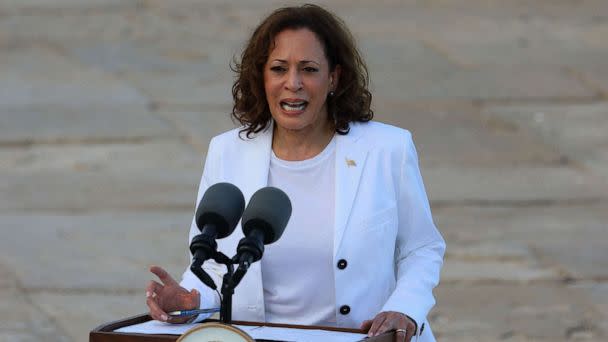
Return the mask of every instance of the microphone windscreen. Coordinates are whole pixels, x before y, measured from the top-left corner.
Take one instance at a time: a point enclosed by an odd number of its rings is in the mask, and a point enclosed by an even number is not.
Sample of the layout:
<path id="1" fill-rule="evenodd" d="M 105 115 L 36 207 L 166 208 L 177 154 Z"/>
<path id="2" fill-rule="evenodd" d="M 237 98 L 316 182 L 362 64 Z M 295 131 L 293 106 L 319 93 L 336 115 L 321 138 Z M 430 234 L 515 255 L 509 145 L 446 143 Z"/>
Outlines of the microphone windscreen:
<path id="1" fill-rule="evenodd" d="M 274 187 L 265 187 L 255 192 L 251 198 L 243 214 L 242 221 L 242 228 L 246 237 L 254 229 L 263 229 L 265 238 L 264 244 L 269 244 L 278 240 L 281 236 L 289 220 L 292 210 L 290 199 L 282 190 Z"/>
<path id="2" fill-rule="evenodd" d="M 245 206 L 245 202 L 243 194 L 235 185 L 228 183 L 216 183 L 207 189 L 202 198 L 199 204 L 195 215 L 197 227 L 202 231 L 204 226 L 208 224 L 214 225 L 217 230 L 217 240 L 229 236 L 235 229 L 243 212 Z"/>

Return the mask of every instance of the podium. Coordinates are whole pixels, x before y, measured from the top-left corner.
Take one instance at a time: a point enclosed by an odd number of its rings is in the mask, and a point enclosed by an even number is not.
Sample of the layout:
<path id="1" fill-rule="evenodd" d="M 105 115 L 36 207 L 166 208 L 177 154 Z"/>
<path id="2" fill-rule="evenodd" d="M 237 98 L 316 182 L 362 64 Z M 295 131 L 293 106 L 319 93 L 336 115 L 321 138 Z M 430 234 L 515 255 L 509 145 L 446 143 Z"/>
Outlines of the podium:
<path id="1" fill-rule="evenodd" d="M 113 331 L 120 328 L 149 321 L 151 318 L 148 314 L 143 314 L 104 324 L 101 325 L 90 332 L 89 337 L 89 342 L 175 342 L 179 337 L 179 335 L 145 334 L 127 333 L 121 333 Z M 237 321 L 231 322 L 236 325 L 248 325 L 303 329 L 310 329 L 357 333 L 362 333 L 362 331 L 355 329 L 338 328 L 317 326 L 309 326 L 281 324 Z M 365 342 L 391 342 L 395 341 L 395 332 L 389 332 L 384 334 L 366 339 Z M 207 321 L 217 322 L 217 320 L 209 320 Z"/>

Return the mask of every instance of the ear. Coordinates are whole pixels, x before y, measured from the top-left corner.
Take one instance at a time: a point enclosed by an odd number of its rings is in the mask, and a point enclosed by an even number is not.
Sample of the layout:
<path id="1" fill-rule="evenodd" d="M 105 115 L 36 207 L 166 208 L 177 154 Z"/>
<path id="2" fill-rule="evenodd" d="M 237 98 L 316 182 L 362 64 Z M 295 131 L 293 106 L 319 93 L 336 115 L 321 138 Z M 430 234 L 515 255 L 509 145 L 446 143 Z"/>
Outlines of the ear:
<path id="1" fill-rule="evenodd" d="M 341 67 L 340 65 L 336 65 L 333 71 L 330 72 L 330 91 L 334 91 L 337 89 L 341 72 Z"/>

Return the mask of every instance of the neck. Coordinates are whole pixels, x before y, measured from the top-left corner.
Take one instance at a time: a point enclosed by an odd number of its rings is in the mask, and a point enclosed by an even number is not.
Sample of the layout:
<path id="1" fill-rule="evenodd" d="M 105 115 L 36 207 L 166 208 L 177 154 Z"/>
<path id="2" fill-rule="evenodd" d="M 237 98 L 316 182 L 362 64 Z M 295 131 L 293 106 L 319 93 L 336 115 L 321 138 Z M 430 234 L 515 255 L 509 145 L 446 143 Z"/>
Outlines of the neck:
<path id="1" fill-rule="evenodd" d="M 300 131 L 287 130 L 279 127 L 275 123 L 273 134 L 272 148 L 276 156 L 283 160 L 294 161 L 310 159 L 322 152 L 331 140 L 334 134 L 334 128 L 328 121 L 327 124 L 321 126 L 317 129 L 302 132 Z"/>

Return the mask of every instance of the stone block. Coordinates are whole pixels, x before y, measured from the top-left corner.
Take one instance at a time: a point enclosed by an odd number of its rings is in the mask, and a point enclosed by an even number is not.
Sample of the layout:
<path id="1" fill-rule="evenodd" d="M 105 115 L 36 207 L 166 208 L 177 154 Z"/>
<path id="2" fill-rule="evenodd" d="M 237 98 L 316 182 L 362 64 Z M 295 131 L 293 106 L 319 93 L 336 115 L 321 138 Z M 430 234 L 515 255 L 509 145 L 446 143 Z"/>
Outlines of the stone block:
<path id="1" fill-rule="evenodd" d="M 35 304 L 32 306 L 32 300 L 29 296 L 21 290 L 16 288 L 0 288 L 0 341 L 33 341 L 68 342 L 72 341 L 56 323 L 53 316 Z"/>
<path id="2" fill-rule="evenodd" d="M 48 48 L 31 47 L 31 48 L 0 50 L 0 72 L 3 76 L 0 80 L 0 108 L 14 108 L 69 105 L 73 107 L 84 108 L 110 106 L 128 106 L 132 108 L 146 109 L 147 101 L 141 93 L 131 86 L 97 70 L 83 67 L 78 63 L 67 58 Z"/>
<path id="3" fill-rule="evenodd" d="M 430 199 L 438 205 L 471 204 L 483 205 L 492 203 L 497 204 L 521 206 L 565 202 L 593 202 L 606 198 L 606 185 L 594 175 L 574 167 L 565 167 L 545 165 L 518 165 L 490 167 L 484 167 L 457 165 L 429 165 L 423 160 L 421 170 Z"/>
<path id="4" fill-rule="evenodd" d="M 133 72 L 125 73 L 122 77 L 125 81 L 137 88 L 149 98 L 154 106 L 179 108 L 181 111 L 204 106 L 218 106 L 225 107 L 232 104 L 232 96 L 231 92 L 232 82 L 232 75 L 226 63 L 225 67 L 215 71 L 216 78 L 212 80 L 207 80 L 208 76 L 202 74 L 190 73 L 178 73 L 144 72 L 146 73 Z"/>
<path id="5" fill-rule="evenodd" d="M 427 166 L 448 165 L 457 165 L 493 167 L 509 167 L 519 164 L 544 164 L 553 165 L 561 159 L 561 152 L 540 138 L 520 128 L 512 122 L 495 117 L 487 117 L 480 115 L 478 107 L 469 103 L 457 102 L 413 102 L 384 100 L 373 103 L 376 119 L 411 131 L 419 154 L 419 159 Z"/>
<path id="6" fill-rule="evenodd" d="M 8 11 L 21 10 L 42 9 L 51 10 L 77 8 L 81 8 L 85 9 L 90 8 L 98 8 L 100 9 L 116 7 L 122 8 L 135 7 L 138 1 L 136 0 L 89 0 L 85 1 L 81 0 L 55 0 L 51 2 L 43 0 L 0 0 L 0 10 L 10 10 Z"/>
<path id="7" fill-rule="evenodd" d="M 149 270 L 149 265 L 159 265 L 168 270 L 177 280 L 189 264 L 188 235 L 195 208 L 191 210 L 175 211 L 158 211 L 106 212 L 87 214 L 19 214 L 3 215 L 3 228 L 0 232 L 0 255 L 4 263 L 10 268 L 25 290 L 36 293 L 66 294 L 77 293 L 84 295 L 100 293 L 108 297 L 138 294 L 143 303 L 147 282 L 155 277 Z M 95 311 L 95 305 L 83 309 L 82 313 Z M 123 315 L 138 313 L 125 311 Z"/>
<path id="8" fill-rule="evenodd" d="M 528 283 L 538 281 L 556 280 L 560 278 L 560 273 L 558 269 L 543 267 L 533 260 L 512 261 L 498 260 L 473 260 L 447 257 L 445 261 L 441 277 L 443 282 L 450 284 L 453 283 L 479 283 L 483 284 L 504 283 Z"/>
<path id="9" fill-rule="evenodd" d="M 496 105 L 483 106 L 482 116 L 488 118 L 495 118 L 512 123 L 520 129 L 538 137 L 547 145 L 554 146 L 562 152 L 572 162 L 581 164 L 590 171 L 608 182 L 608 135 L 608 104 L 602 103 L 593 103 L 591 104 L 576 104 L 564 105 L 548 104 L 500 106 Z"/>
<path id="10" fill-rule="evenodd" d="M 171 106 L 168 108 L 161 108 L 157 114 L 161 117 L 165 118 L 173 123 L 178 130 L 188 137 L 190 143 L 206 154 L 207 149 L 211 138 L 224 132 L 240 126 L 240 124 L 233 122 L 231 118 L 231 107 L 224 107 L 216 108 L 204 106 L 198 111 L 169 111 Z"/>
<path id="11" fill-rule="evenodd" d="M 509 264 L 530 265 L 537 269 L 548 270 L 565 282 L 592 281 L 605 279 L 608 274 L 608 268 L 605 244 L 608 239 L 607 215 L 608 209 L 604 202 L 594 204 L 544 206 L 540 205 L 501 207 L 439 207 L 434 210 L 435 221 L 447 242 L 447 260 L 455 262 L 458 268 L 450 269 L 449 262 L 443 270 L 451 277 L 464 277 L 475 271 L 475 262 L 495 262 L 497 267 L 493 272 L 502 273 L 501 262 L 513 269 Z M 496 247 L 493 253 L 486 252 L 500 240 L 501 248 Z M 488 272 L 492 271 L 492 267 L 488 267 Z"/>
<path id="12" fill-rule="evenodd" d="M 88 293 L 84 294 L 74 293 L 36 293 L 32 295 L 33 299 L 37 301 L 38 305 L 55 317 L 57 325 L 61 326 L 67 338 L 71 341 L 88 341 L 90 331 L 102 324 L 107 323 L 132 316 L 148 312 L 145 302 L 145 292 L 140 292 L 130 294 L 110 293 Z"/>
<path id="13" fill-rule="evenodd" d="M 27 146 L 31 144 L 49 144 L 132 143 L 179 138 L 179 134 L 170 123 L 154 114 L 142 109 L 130 109 L 119 106 L 71 106 L 68 102 L 64 105 L 48 107 L 41 106 L 26 108 L 0 108 L 0 115 L 2 122 L 0 126 L 0 145 L 13 146 Z"/>
<path id="14" fill-rule="evenodd" d="M 73 145 L 63 146 L 33 146 L 27 149 L 17 148 L 0 149 L 0 173 L 4 180 L 0 185 L 1 191 L 5 194 L 0 201 L 1 210 L 51 210 L 84 212 L 114 209 L 122 211 L 142 209 L 153 210 L 165 208 L 193 209 L 197 189 L 202 171 L 203 156 L 189 146 L 179 142 L 169 140 L 142 144 Z"/>
<path id="15" fill-rule="evenodd" d="M 393 66 L 386 64 L 382 67 L 371 68 L 371 76 L 374 81 L 374 93 L 378 99 L 425 100 L 438 100 L 501 101 L 521 101 L 555 99 L 561 98 L 580 99 L 593 99 L 598 95 L 596 90 L 585 85 L 565 70 L 549 66 L 537 67 L 484 66 L 466 69 L 455 67 L 448 69 L 438 69 L 425 65 L 421 65 L 417 68 L 409 70 L 397 69 Z"/>
<path id="16" fill-rule="evenodd" d="M 496 341 L 503 340 L 526 341 L 565 341 L 573 339 L 573 331 L 586 332 L 583 340 L 600 341 L 604 333 L 595 327 L 601 319 L 588 310 L 591 306 L 587 297 L 558 286 L 544 284 L 540 285 L 464 285 L 440 285 L 436 290 L 438 305 L 430 316 L 431 324 L 438 339 L 451 340 L 476 340 Z"/>
<path id="17" fill-rule="evenodd" d="M 570 289 L 578 294 L 584 294 L 591 298 L 593 305 L 593 309 L 598 317 L 597 321 L 597 328 L 602 330 L 605 337 L 608 332 L 608 284 L 601 282 L 590 281 L 588 282 L 581 282 L 570 286 Z"/>

